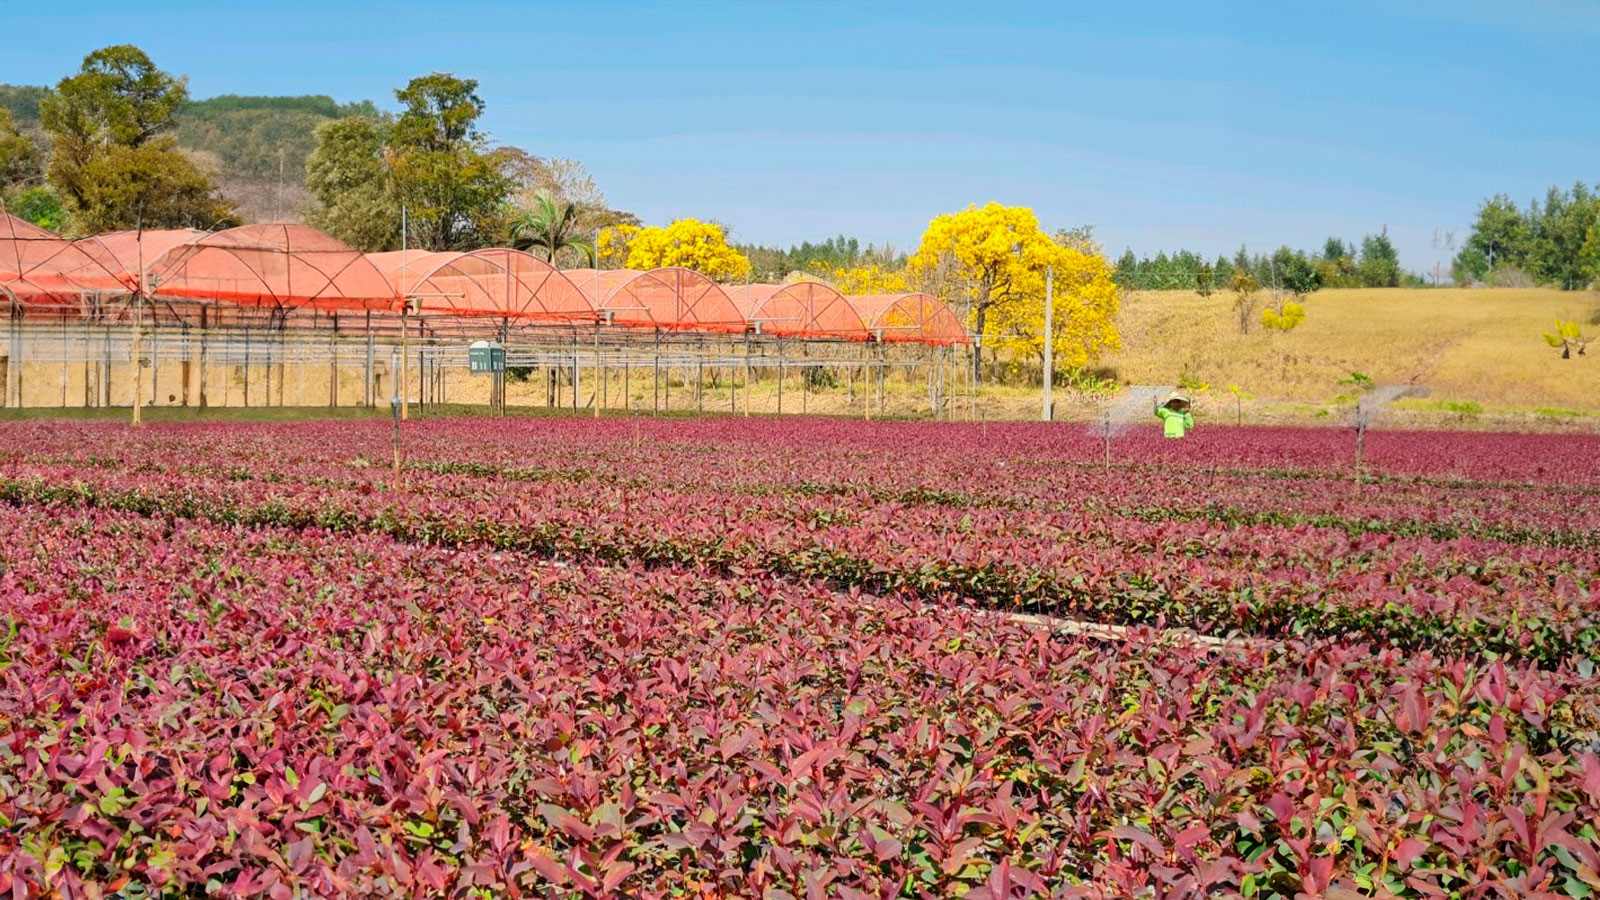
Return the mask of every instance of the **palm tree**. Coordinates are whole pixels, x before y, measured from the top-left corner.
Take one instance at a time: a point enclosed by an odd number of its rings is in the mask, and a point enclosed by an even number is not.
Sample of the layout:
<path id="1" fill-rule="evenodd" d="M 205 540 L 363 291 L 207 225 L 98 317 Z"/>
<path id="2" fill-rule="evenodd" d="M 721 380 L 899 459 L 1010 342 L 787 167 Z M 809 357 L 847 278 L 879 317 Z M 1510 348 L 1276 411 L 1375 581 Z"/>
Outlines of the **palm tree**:
<path id="1" fill-rule="evenodd" d="M 536 250 L 553 264 L 558 253 L 565 249 L 577 250 L 591 266 L 595 265 L 595 249 L 593 241 L 577 233 L 577 220 L 580 210 L 576 205 L 556 197 L 548 191 L 541 190 L 535 194 L 529 207 L 521 211 L 512 223 L 510 230 L 513 248 L 532 252 Z"/>

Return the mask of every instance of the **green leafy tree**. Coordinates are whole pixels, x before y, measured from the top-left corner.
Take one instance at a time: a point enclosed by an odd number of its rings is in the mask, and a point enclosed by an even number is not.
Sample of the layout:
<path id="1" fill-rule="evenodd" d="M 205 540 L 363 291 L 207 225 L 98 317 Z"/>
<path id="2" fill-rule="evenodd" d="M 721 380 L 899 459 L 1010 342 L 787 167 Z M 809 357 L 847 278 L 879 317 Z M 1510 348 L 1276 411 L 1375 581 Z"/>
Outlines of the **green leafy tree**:
<path id="1" fill-rule="evenodd" d="M 1295 251 L 1286 246 L 1273 253 L 1272 262 L 1277 282 L 1297 298 L 1303 298 L 1321 287 L 1321 279 L 1317 270 L 1303 252 Z"/>
<path id="2" fill-rule="evenodd" d="M 1452 269 L 1454 280 L 1463 283 L 1482 281 L 1496 267 L 1525 268 L 1532 242 L 1532 230 L 1529 221 L 1508 196 L 1501 194 L 1485 200 L 1480 207 L 1470 235 L 1453 263 Z"/>
<path id="3" fill-rule="evenodd" d="M 40 122 L 52 142 L 46 174 L 78 229 L 88 232 L 132 227 L 139 223 L 147 227 L 213 226 L 235 222 L 233 206 L 217 195 L 213 176 L 177 149 L 172 132 L 176 112 L 188 99 L 184 81 L 157 68 L 145 53 L 130 44 L 100 49 L 86 56 L 78 74 L 63 79 L 39 102 Z"/>
<path id="4" fill-rule="evenodd" d="M 6 203 L 7 212 L 53 232 L 62 233 L 70 230 L 71 224 L 59 197 L 46 185 L 36 185 L 17 191 L 10 196 Z"/>
<path id="5" fill-rule="evenodd" d="M 1316 270 L 1322 287 L 1340 287 L 1350 285 L 1355 268 L 1357 248 L 1347 244 L 1341 238 L 1329 237 L 1325 242 L 1318 256 L 1311 261 Z"/>
<path id="6" fill-rule="evenodd" d="M 1357 265 L 1357 273 L 1360 283 L 1366 287 L 1398 287 L 1401 281 L 1401 271 L 1397 253 L 1385 228 L 1377 235 L 1368 234 L 1363 238 L 1359 263 Z"/>
<path id="7" fill-rule="evenodd" d="M 1126 249 L 1115 265 L 1114 281 L 1125 290 L 1137 289 L 1142 286 L 1139 283 L 1139 259 L 1131 248 Z"/>
<path id="8" fill-rule="evenodd" d="M 416 77 L 395 93 L 404 108 L 395 125 L 389 143 L 389 163 L 396 194 L 405 208 L 416 245 L 435 250 L 468 249 L 491 244 L 504 230 L 504 206 L 513 186 L 496 159 L 487 152 L 486 140 L 475 127 L 485 105 L 476 93 L 477 82 L 442 72 Z"/>
<path id="9" fill-rule="evenodd" d="M 556 197 L 548 191 L 541 191 L 534 196 L 530 205 L 515 218 L 510 228 L 514 248 L 533 251 L 554 264 L 563 252 L 577 255 L 590 266 L 595 265 L 595 245 L 578 227 L 579 206 Z"/>
<path id="10" fill-rule="evenodd" d="M 386 126 L 379 119 L 363 116 L 352 116 L 328 122 L 317 128 L 314 147 L 306 162 L 306 183 L 318 203 L 307 215 L 307 223 L 328 233 L 365 252 L 376 252 L 398 248 L 400 219 L 399 205 L 391 185 L 389 168 L 385 161 Z"/>
<path id="11" fill-rule="evenodd" d="M 111 145 L 88 161 L 81 174 L 81 182 L 91 202 L 73 212 L 74 227 L 88 235 L 140 226 L 148 228 L 189 227 L 207 230 L 239 224 L 231 205 L 216 197 L 213 177 L 161 140 L 137 146 Z"/>
<path id="12" fill-rule="evenodd" d="M 1213 267 L 1208 263 L 1201 262 L 1195 272 L 1195 289 L 1202 298 L 1210 298 L 1215 288 Z"/>
<path id="13" fill-rule="evenodd" d="M 1527 270 L 1538 282 L 1557 285 L 1566 290 L 1584 289 L 1600 275 L 1600 197 L 1579 181 L 1568 193 L 1552 187 L 1542 208 L 1535 207 L 1529 217 L 1532 221 L 1532 239 L 1527 262 Z"/>
<path id="14" fill-rule="evenodd" d="M 1452 281 L 1459 286 L 1466 286 L 1483 280 L 1489 271 L 1488 257 L 1478 248 L 1468 247 L 1461 250 L 1452 261 L 1451 272 Z"/>
<path id="15" fill-rule="evenodd" d="M 1231 284 L 1233 269 L 1233 264 L 1225 255 L 1219 254 L 1213 266 L 1213 281 L 1218 286 L 1226 286 Z"/>
<path id="16" fill-rule="evenodd" d="M 42 175 L 42 154 L 33 141 L 19 131 L 10 110 L 0 107 L 0 190 L 26 186 L 37 182 Z"/>

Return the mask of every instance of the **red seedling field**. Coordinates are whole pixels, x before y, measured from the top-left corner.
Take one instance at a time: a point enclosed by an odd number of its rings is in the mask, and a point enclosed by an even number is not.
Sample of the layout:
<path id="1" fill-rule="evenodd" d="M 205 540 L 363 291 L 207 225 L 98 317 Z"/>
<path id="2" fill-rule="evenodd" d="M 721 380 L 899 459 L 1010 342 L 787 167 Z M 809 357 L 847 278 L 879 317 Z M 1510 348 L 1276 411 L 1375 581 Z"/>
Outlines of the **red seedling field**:
<path id="1" fill-rule="evenodd" d="M 1184 897 L 1587 897 L 1600 890 L 1600 441 L 1581 437 L 1372 432 L 1359 474 L 1350 433 L 1334 430 L 1204 428 L 1179 444 L 1139 430 L 1116 439 L 1108 468 L 1098 436 L 1068 427 L 742 420 L 684 420 L 416 421 L 405 426 L 403 478 L 393 483 L 386 422 L 180 426 L 0 424 L 0 896 L 859 898 Z"/>

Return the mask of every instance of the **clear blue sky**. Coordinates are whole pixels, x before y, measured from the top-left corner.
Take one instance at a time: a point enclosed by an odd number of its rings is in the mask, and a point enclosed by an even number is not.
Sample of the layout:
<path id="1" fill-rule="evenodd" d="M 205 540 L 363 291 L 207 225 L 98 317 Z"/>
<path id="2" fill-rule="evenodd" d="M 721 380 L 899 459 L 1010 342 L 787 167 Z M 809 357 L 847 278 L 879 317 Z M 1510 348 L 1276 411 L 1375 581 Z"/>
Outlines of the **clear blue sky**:
<path id="1" fill-rule="evenodd" d="M 6 44 L 0 82 L 54 83 L 97 46 L 133 41 L 165 68 L 189 75 L 192 95 L 321 93 L 393 106 L 393 89 L 415 74 L 441 69 L 479 79 L 493 139 L 585 162 L 612 203 L 656 223 L 688 214 L 726 222 L 740 240 L 785 244 L 841 232 L 907 248 L 934 214 L 990 200 L 1031 205 L 1049 227 L 1093 222 L 1109 253 L 1190 247 L 1207 252 L 1317 245 L 1330 234 L 1353 239 L 1387 225 L 1409 269 L 1427 269 L 1446 254 L 1431 247 L 1435 227 L 1465 229 L 1483 196 L 1503 191 L 1524 202 L 1553 184 L 1600 180 L 1600 5 L 1591 0 L 1297 3 L 830 2 L 826 3 L 415 3 L 43 2 L 0 1 Z"/>

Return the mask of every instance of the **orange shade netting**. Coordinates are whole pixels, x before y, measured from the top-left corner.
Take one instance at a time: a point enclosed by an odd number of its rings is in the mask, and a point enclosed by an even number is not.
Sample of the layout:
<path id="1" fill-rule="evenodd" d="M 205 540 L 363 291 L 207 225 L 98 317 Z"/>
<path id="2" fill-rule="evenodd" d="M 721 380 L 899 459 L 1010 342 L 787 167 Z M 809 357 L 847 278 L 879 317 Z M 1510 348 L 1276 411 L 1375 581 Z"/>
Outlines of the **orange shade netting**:
<path id="1" fill-rule="evenodd" d="M 424 314 L 488 317 L 551 321 L 596 321 L 598 316 L 587 295 L 561 271 L 525 252 L 501 247 L 467 252 L 400 251 L 368 254 L 368 260 L 382 273 L 398 296 L 414 297 Z"/>
<path id="2" fill-rule="evenodd" d="M 133 292 L 139 289 L 141 265 L 147 269 L 175 248 L 194 243 L 204 238 L 207 233 L 197 229 L 177 229 L 115 232 L 80 239 L 74 243 L 111 275 L 122 289 Z"/>
<path id="3" fill-rule="evenodd" d="M 395 287 L 364 254 L 315 229 L 295 224 L 273 223 L 227 229 L 175 247 L 146 269 L 149 291 L 157 296 L 282 309 L 312 308 L 323 310 L 396 310 L 400 302 Z"/>
<path id="4" fill-rule="evenodd" d="M 881 341 L 946 345 L 970 343 L 970 339 L 959 318 L 946 304 L 929 294 L 915 292 L 900 294 L 848 296 L 847 300 L 859 314 L 869 330 L 875 333 Z"/>
<path id="5" fill-rule="evenodd" d="M 737 334 L 753 329 L 772 336 L 951 345 L 971 342 L 958 316 L 941 301 L 925 293 L 844 297 L 830 285 L 813 282 L 725 287 L 690 269 L 671 267 L 648 270 L 560 270 L 525 252 L 499 248 L 460 253 L 414 251 L 366 255 L 313 228 L 284 223 L 254 225 L 213 233 L 189 230 L 117 232 L 70 242 L 14 216 L 0 213 L 0 292 L 21 308 L 40 306 L 68 309 L 94 298 L 136 292 L 142 284 L 153 296 L 227 305 L 281 309 L 399 311 L 403 296 L 414 296 L 424 314 L 577 322 L 608 321 L 619 326 Z"/>
<path id="6" fill-rule="evenodd" d="M 119 280 L 99 262 L 77 245 L 31 223 L 5 213 L 0 213 L 0 289 L 24 306 L 76 306 L 89 294 L 126 292 Z"/>
<path id="7" fill-rule="evenodd" d="M 705 276 L 686 268 L 668 267 L 646 271 L 577 269 L 564 272 L 587 297 L 596 310 L 615 324 L 622 326 L 741 334 L 750 327 L 723 287 Z"/>
<path id="8" fill-rule="evenodd" d="M 830 285 L 817 282 L 799 282 L 786 285 L 759 284 L 728 287 L 726 291 L 747 321 L 761 333 L 784 337 L 866 340 L 872 335 L 857 311 L 842 294 Z"/>

